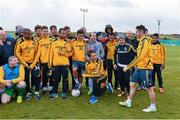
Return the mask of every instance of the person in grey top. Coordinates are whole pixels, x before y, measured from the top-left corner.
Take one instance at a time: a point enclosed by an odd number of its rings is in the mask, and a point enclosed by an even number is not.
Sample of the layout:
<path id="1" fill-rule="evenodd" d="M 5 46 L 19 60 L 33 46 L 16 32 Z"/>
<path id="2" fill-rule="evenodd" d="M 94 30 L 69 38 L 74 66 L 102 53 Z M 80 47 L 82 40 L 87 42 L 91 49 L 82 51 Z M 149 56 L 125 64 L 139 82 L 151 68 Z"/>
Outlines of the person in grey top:
<path id="1" fill-rule="evenodd" d="M 89 54 L 88 56 L 89 51 L 95 51 L 96 53 L 97 59 L 102 60 L 103 60 L 105 55 L 104 50 L 102 45 L 103 44 L 97 41 L 96 33 L 92 32 L 91 34 L 90 32 L 90 38 L 87 42 L 86 47 L 86 60 L 89 61 L 90 61 L 90 59 Z M 88 94 L 89 95 L 92 93 L 93 89 L 93 80 L 90 78 L 86 78 L 86 85 L 89 89 Z"/>
<path id="2" fill-rule="evenodd" d="M 105 55 L 103 47 L 101 43 L 97 41 L 96 35 L 97 34 L 93 32 L 91 33 L 90 34 L 90 40 L 87 41 L 86 48 L 86 60 L 90 60 L 90 59 L 87 53 L 89 53 L 89 51 L 95 51 L 97 56 L 97 59 L 103 60 L 104 59 L 104 55 Z"/>

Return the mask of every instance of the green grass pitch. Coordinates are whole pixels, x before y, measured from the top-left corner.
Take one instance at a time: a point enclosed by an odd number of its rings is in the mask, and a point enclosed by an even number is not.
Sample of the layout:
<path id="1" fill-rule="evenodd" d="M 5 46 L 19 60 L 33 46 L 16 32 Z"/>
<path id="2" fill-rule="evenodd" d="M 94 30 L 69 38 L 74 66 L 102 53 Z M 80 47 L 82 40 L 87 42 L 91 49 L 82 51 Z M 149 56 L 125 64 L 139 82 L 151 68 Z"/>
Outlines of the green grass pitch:
<path id="1" fill-rule="evenodd" d="M 83 91 L 83 95 L 77 98 L 73 98 L 69 93 L 67 99 L 63 100 L 60 98 L 54 99 L 56 100 L 51 100 L 47 97 L 42 97 L 41 101 L 36 101 L 33 99 L 28 102 L 25 101 L 21 104 L 17 104 L 15 100 L 9 104 L 5 105 L 0 104 L 0 118 L 3 119 L 7 118 L 12 119 L 10 118 L 19 119 L 28 119 L 32 118 L 36 119 L 41 118 L 43 119 L 48 118 L 56 118 L 79 119 L 96 119 L 100 118 L 109 119 L 118 119 L 122 118 L 137 119 L 155 119 L 176 118 L 180 118 L 180 61 L 180 47 L 166 47 L 166 67 L 163 73 L 165 93 L 161 94 L 156 90 L 157 106 L 158 111 L 155 113 L 142 113 L 142 109 L 147 107 L 150 104 L 148 94 L 144 91 L 137 92 L 134 99 L 132 108 L 125 108 L 118 105 L 118 102 L 125 100 L 125 96 L 121 98 L 117 97 L 117 91 L 113 94 L 106 93 L 100 97 L 98 102 L 92 106 L 88 102 L 89 96 L 87 96 L 87 91 L 84 87 Z M 157 87 L 157 81 L 156 84 Z"/>

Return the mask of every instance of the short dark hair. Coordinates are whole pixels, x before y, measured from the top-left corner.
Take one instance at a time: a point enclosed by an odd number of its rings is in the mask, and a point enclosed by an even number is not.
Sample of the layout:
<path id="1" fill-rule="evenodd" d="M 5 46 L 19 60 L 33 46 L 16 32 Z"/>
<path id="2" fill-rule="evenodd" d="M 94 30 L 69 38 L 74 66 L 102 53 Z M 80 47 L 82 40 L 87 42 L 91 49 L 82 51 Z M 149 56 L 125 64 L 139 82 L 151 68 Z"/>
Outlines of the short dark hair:
<path id="1" fill-rule="evenodd" d="M 48 29 L 48 27 L 46 26 L 42 26 L 41 29 Z"/>
<path id="2" fill-rule="evenodd" d="M 79 34 L 84 34 L 84 31 L 81 29 L 80 28 L 77 32 L 77 36 Z"/>
<path id="3" fill-rule="evenodd" d="M 70 27 L 69 26 L 65 26 L 64 29 L 65 31 L 70 29 Z"/>
<path id="4" fill-rule="evenodd" d="M 64 28 L 60 28 L 58 32 L 61 33 L 62 30 L 64 30 Z"/>
<path id="5" fill-rule="evenodd" d="M 25 32 L 33 32 L 28 28 L 24 28 L 23 30 L 23 34 Z"/>
<path id="6" fill-rule="evenodd" d="M 35 32 L 39 29 L 41 29 L 41 25 L 36 25 L 34 28 Z"/>
<path id="7" fill-rule="evenodd" d="M 88 53 L 88 57 L 91 57 L 91 54 L 95 53 L 96 55 L 96 52 L 94 50 L 90 50 Z"/>
<path id="8" fill-rule="evenodd" d="M 54 28 L 58 29 L 57 28 L 55 25 L 51 25 L 50 27 L 50 31 L 51 30 Z"/>
<path id="9" fill-rule="evenodd" d="M 145 28 L 145 32 L 148 32 L 148 30 L 149 29 Z"/>
<path id="10" fill-rule="evenodd" d="M 1 28 L 0 26 L 0 30 L 3 30 L 2 26 Z"/>
<path id="11" fill-rule="evenodd" d="M 145 34 L 146 30 L 145 26 L 141 25 L 140 25 L 135 28 L 138 30 L 142 30 Z"/>
<path id="12" fill-rule="evenodd" d="M 151 36 L 157 36 L 155 37 L 159 38 L 159 34 L 158 33 L 155 33 Z"/>

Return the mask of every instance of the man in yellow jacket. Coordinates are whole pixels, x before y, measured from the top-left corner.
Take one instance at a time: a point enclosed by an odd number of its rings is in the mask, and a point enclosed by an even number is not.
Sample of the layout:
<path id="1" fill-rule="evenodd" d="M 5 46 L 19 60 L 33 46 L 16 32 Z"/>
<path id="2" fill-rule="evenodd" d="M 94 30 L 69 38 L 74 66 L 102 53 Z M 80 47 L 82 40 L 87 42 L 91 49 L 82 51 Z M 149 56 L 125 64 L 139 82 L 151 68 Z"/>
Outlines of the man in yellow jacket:
<path id="1" fill-rule="evenodd" d="M 39 70 L 39 65 L 37 63 L 39 59 L 38 50 L 38 42 L 34 39 L 33 39 L 32 35 L 32 31 L 30 29 L 26 28 L 23 31 L 23 37 L 18 40 L 15 47 L 15 54 L 21 64 L 24 66 L 25 70 L 25 74 L 26 90 L 26 100 L 30 100 L 32 96 L 31 86 L 31 82 L 29 81 L 33 80 L 34 82 L 35 88 L 35 92 L 34 96 L 36 100 L 40 100 L 39 90 L 40 88 L 40 82 L 39 75 L 40 77 Z M 31 80 L 30 78 L 31 75 Z"/>
<path id="2" fill-rule="evenodd" d="M 87 53 L 90 59 L 90 60 L 86 62 L 85 68 L 86 70 L 84 74 L 83 75 L 84 77 L 88 77 L 89 80 L 92 80 L 93 86 L 92 85 L 93 90 L 92 91 L 92 95 L 89 100 L 89 103 L 92 104 L 96 103 L 98 100 L 98 96 L 102 95 L 106 90 L 107 88 L 110 93 L 113 93 L 113 88 L 112 88 L 110 83 L 107 83 L 106 85 L 106 81 L 107 75 L 103 67 L 103 61 L 97 58 L 96 53 L 95 51 L 90 51 Z"/>
<path id="3" fill-rule="evenodd" d="M 50 94 L 50 98 L 57 98 L 58 96 L 58 91 L 59 83 L 61 79 L 61 75 L 62 77 L 62 83 L 63 83 L 62 87 L 62 91 L 61 96 L 62 98 L 66 98 L 68 96 L 66 95 L 68 84 L 67 77 L 69 62 L 69 58 L 72 54 L 72 50 L 70 45 L 69 44 L 66 39 L 66 33 L 63 28 L 59 32 L 59 38 L 52 43 L 50 52 L 50 56 L 49 65 L 51 69 L 52 67 L 52 75 L 54 80 L 54 84 L 52 93 Z"/>
<path id="4" fill-rule="evenodd" d="M 42 34 L 41 25 L 36 25 L 34 28 L 35 33 L 34 38 L 38 41 L 42 38 Z"/>
<path id="5" fill-rule="evenodd" d="M 48 28 L 47 26 L 42 26 L 41 28 L 42 32 L 42 36 L 39 40 L 38 51 L 38 55 L 40 56 L 39 58 L 40 62 L 40 66 L 42 75 L 41 79 L 42 77 L 42 94 L 45 95 L 46 95 L 46 92 L 48 91 L 48 77 L 49 67 L 48 65 L 49 61 L 51 44 L 55 40 L 49 37 Z M 53 82 L 50 78 L 49 85 L 50 87 L 49 88 L 52 88 L 53 84 L 51 83 Z"/>
<path id="6" fill-rule="evenodd" d="M 75 82 L 75 86 L 74 87 L 75 89 L 79 89 L 81 88 L 82 80 L 82 73 L 83 73 L 85 68 L 86 54 L 86 41 L 84 39 L 84 31 L 80 29 L 80 30 L 77 31 L 77 39 L 72 42 L 71 44 L 72 50 L 73 48 L 72 62 L 73 74 Z"/>
<path id="7" fill-rule="evenodd" d="M 69 26 L 65 26 L 64 29 L 65 32 L 66 30 L 66 39 L 67 39 L 69 44 L 71 44 L 71 41 L 72 43 L 75 38 L 76 37 L 72 36 L 71 32 L 71 28 Z M 69 57 L 69 63 L 70 61 L 69 70 L 68 74 L 70 71 L 71 77 L 71 81 L 72 79 L 71 83 L 72 81 L 72 90 L 74 87 L 75 83 L 73 75 L 72 64 L 72 57 L 73 56 Z M 68 90 L 69 88 L 69 83 L 70 81 L 68 76 L 68 78 Z"/>
<path id="8" fill-rule="evenodd" d="M 157 73 L 157 77 L 159 86 L 159 92 L 162 93 L 164 92 L 163 86 L 163 82 L 161 72 L 163 68 L 164 70 L 165 64 L 165 50 L 164 45 L 159 42 L 159 35 L 156 33 L 152 35 L 152 42 L 153 58 L 153 66 L 154 68 L 152 74 L 153 85 L 155 88 L 155 76 Z"/>
<path id="9" fill-rule="evenodd" d="M 107 62 L 106 60 L 107 67 L 108 81 L 113 87 L 112 80 L 113 72 L 114 70 L 115 82 L 114 86 L 116 90 L 119 86 L 117 78 L 117 71 L 113 69 L 113 64 L 114 50 L 115 48 L 118 44 L 118 40 L 116 38 L 115 33 L 109 33 L 108 39 L 110 40 L 106 43 L 106 49 L 105 51 L 107 55 Z"/>
<path id="10" fill-rule="evenodd" d="M 118 103 L 122 106 L 129 107 L 129 108 L 131 107 L 132 99 L 135 93 L 136 89 L 136 84 L 139 82 L 141 82 L 143 85 L 144 86 L 148 88 L 147 90 L 149 94 L 151 103 L 149 107 L 147 109 L 143 109 L 143 112 L 156 112 L 155 99 L 155 93 L 153 88 L 152 73 L 153 68 L 152 57 L 152 51 L 151 42 L 146 38 L 145 31 L 145 27 L 142 25 L 138 26 L 136 28 L 137 39 L 139 39 L 139 44 L 137 50 L 137 57 L 127 66 L 123 68 L 124 73 L 125 72 L 131 68 L 133 67 L 137 67 L 136 68 L 134 72 L 130 81 L 130 93 L 127 100 L 124 102 L 120 102 Z"/>
<path id="11" fill-rule="evenodd" d="M 1 98 L 1 100 L 2 104 L 6 104 L 11 101 L 12 96 L 14 95 L 14 91 L 16 90 L 18 94 L 17 99 L 17 103 L 21 103 L 22 101 L 23 93 L 24 95 L 26 85 L 24 81 L 25 74 L 24 67 L 18 63 L 18 59 L 14 56 L 10 56 L 8 60 L 8 63 L 0 67 L 0 82 L 1 86 L 4 86 L 4 91 L 0 91 L 3 92 L 0 94 Z"/>

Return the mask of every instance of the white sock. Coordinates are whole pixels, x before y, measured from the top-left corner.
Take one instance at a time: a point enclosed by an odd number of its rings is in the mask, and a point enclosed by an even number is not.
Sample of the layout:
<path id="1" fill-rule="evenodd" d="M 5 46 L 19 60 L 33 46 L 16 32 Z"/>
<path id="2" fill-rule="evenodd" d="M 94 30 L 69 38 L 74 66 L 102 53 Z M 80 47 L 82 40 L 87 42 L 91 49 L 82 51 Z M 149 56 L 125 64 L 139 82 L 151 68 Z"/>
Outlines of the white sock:
<path id="1" fill-rule="evenodd" d="M 151 102 L 150 106 L 151 108 L 155 108 L 156 107 L 154 103 L 153 105 Z"/>
<path id="2" fill-rule="evenodd" d="M 75 80 L 76 85 L 77 84 L 79 84 L 79 82 L 77 78 Z"/>
<path id="3" fill-rule="evenodd" d="M 130 102 L 131 104 L 132 100 L 128 98 L 127 101 L 128 102 Z"/>
<path id="4" fill-rule="evenodd" d="M 37 92 L 36 90 L 34 94 L 39 94 L 38 90 Z"/>

